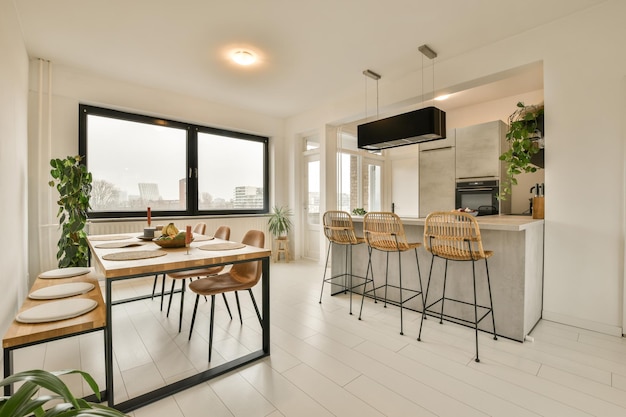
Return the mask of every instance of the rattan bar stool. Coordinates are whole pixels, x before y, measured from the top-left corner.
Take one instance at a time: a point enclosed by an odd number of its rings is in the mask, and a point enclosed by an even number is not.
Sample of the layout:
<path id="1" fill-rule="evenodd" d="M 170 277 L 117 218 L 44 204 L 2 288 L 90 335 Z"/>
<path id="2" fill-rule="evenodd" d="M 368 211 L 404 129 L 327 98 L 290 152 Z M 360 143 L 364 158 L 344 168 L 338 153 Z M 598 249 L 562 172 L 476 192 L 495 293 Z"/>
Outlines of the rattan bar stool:
<path id="1" fill-rule="evenodd" d="M 347 212 L 343 211 L 326 211 L 323 216 L 323 225 L 324 233 L 329 242 L 319 303 L 321 304 L 324 286 L 325 283 L 338 286 L 343 289 L 343 292 L 349 292 L 350 302 L 349 314 L 352 314 L 352 294 L 354 289 L 365 285 L 372 280 L 365 277 L 355 276 L 352 272 L 352 246 L 365 243 L 365 238 L 356 236 L 351 215 Z M 345 250 L 345 264 L 343 272 L 328 278 L 326 277 L 330 252 L 333 244 L 344 246 Z M 353 277 L 363 281 L 355 285 L 353 281 Z"/>
<path id="2" fill-rule="evenodd" d="M 364 220 L 364 233 L 365 239 L 368 245 L 369 256 L 368 265 L 368 271 L 371 269 L 373 282 L 373 269 L 371 265 L 372 250 L 376 250 L 381 251 L 386 253 L 386 263 L 385 284 L 376 287 L 373 283 L 372 290 L 363 292 L 359 321 L 361 318 L 363 307 L 363 303 L 366 293 L 385 287 L 384 299 L 385 301 L 384 308 L 389 304 L 400 306 L 400 334 L 403 335 L 403 314 L 404 304 L 417 296 L 421 296 L 422 300 L 422 309 L 424 305 L 424 295 L 423 293 L 417 248 L 421 246 L 421 243 L 408 243 L 401 219 L 396 214 L 389 212 L 370 212 L 365 215 Z M 410 250 L 414 250 L 417 267 L 419 290 L 406 288 L 403 286 L 401 257 L 402 253 Z M 389 284 L 388 278 L 389 268 L 389 254 L 396 251 L 398 255 L 398 273 L 399 281 L 398 285 Z M 389 301 L 387 297 L 387 291 L 389 287 L 399 289 L 399 301 Z M 411 295 L 404 299 L 403 292 L 407 292 Z"/>
<path id="3" fill-rule="evenodd" d="M 461 212 L 435 212 L 428 215 L 425 221 L 424 232 L 424 243 L 426 250 L 432 254 L 430 270 L 425 300 L 427 300 L 431 280 L 434 261 L 436 257 L 444 259 L 445 263 L 442 297 L 425 306 L 420 325 L 420 330 L 417 341 L 421 340 L 422 323 L 427 313 L 439 316 L 441 324 L 445 318 L 452 322 L 473 324 L 475 329 L 476 362 L 480 362 L 478 352 L 478 324 L 491 312 L 494 340 L 497 340 L 491 288 L 487 259 L 493 255 L 493 251 L 484 251 L 479 226 L 475 218 L 469 214 Z M 466 301 L 446 297 L 446 286 L 448 261 L 468 261 L 472 263 L 473 285 L 473 303 Z M 475 262 L 484 259 L 485 263 L 489 300 L 489 306 L 477 305 L 477 299 Z M 444 305 L 446 301 L 473 306 L 474 314 L 474 321 L 462 318 L 444 314 Z M 441 302 L 441 308 L 439 313 L 429 309 Z M 479 317 L 478 308 L 485 312 Z"/>

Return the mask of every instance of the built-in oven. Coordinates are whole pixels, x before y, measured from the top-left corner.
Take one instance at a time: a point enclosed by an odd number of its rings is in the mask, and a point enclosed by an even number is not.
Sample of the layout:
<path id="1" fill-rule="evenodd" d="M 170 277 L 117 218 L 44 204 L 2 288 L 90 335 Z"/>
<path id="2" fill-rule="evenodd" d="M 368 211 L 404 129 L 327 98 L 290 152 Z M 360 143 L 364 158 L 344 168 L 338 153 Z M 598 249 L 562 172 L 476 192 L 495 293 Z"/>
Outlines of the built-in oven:
<path id="1" fill-rule="evenodd" d="M 456 181 L 456 208 L 468 208 L 478 211 L 478 215 L 485 215 L 498 214 L 499 203 L 497 197 L 499 190 L 499 180 L 482 180 L 478 179 L 470 181 Z"/>

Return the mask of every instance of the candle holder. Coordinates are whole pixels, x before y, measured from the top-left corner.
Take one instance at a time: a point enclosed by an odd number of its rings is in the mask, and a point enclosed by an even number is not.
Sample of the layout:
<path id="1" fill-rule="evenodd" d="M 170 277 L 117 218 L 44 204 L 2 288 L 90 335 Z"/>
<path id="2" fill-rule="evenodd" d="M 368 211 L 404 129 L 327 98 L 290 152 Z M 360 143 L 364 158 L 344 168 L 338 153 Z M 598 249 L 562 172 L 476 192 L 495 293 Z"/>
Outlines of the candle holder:
<path id="1" fill-rule="evenodd" d="M 187 256 L 189 254 L 189 250 L 190 244 L 192 240 L 192 235 L 191 226 L 187 224 L 186 228 L 185 243 Z"/>

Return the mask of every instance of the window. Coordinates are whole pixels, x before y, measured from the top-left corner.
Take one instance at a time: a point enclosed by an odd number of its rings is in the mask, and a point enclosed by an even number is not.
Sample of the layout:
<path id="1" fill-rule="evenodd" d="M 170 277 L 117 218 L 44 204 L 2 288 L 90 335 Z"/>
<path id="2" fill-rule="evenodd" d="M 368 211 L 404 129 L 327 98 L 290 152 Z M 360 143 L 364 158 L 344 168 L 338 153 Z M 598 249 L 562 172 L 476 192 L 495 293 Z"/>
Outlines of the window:
<path id="1" fill-rule="evenodd" d="M 384 160 L 381 156 L 357 149 L 356 135 L 339 130 L 338 175 L 338 206 L 340 210 L 351 212 L 356 208 L 362 208 L 368 211 L 381 211 L 381 203 L 382 165 Z"/>
<path id="2" fill-rule="evenodd" d="M 90 217 L 144 216 L 147 206 L 157 215 L 238 214 L 259 214 L 268 212 L 268 137 L 257 136 L 84 105 L 79 106 L 79 148 L 93 177 Z"/>

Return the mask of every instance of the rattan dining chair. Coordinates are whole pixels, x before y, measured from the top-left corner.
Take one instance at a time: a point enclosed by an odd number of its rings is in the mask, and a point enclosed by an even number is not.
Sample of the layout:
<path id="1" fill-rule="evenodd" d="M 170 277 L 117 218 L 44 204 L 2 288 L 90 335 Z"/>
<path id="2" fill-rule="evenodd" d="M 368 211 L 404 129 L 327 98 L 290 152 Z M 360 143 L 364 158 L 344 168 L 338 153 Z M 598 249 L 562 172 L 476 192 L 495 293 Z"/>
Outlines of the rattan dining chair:
<path id="1" fill-rule="evenodd" d="M 365 238 L 356 236 L 351 215 L 347 212 L 343 211 L 326 211 L 323 216 L 323 227 L 324 233 L 329 242 L 327 253 L 319 302 L 321 305 L 325 282 L 342 289 L 338 292 L 349 292 L 350 303 L 349 314 L 352 314 L 352 294 L 354 289 L 365 285 L 372 280 L 367 278 L 368 274 L 366 272 L 366 277 L 355 276 L 352 272 L 352 246 L 365 243 Z M 335 245 L 343 246 L 345 249 L 345 262 L 343 272 L 327 278 L 328 263 L 332 246 Z M 353 278 L 357 278 L 360 282 L 354 285 Z"/>
<path id="2" fill-rule="evenodd" d="M 365 294 L 384 287 L 384 308 L 389 304 L 400 306 L 400 334 L 403 335 L 403 314 L 404 304 L 418 296 L 422 297 L 422 308 L 424 304 L 424 298 L 417 249 L 422 243 L 408 242 L 401 219 L 393 212 L 370 212 L 364 216 L 364 236 L 367 243 L 369 252 L 368 269 L 372 274 L 372 290 L 363 292 L 359 321 L 361 319 Z M 417 280 L 419 284 L 419 290 L 403 287 L 401 255 L 405 252 L 414 250 L 417 269 Z M 372 254 L 374 250 L 384 252 L 386 256 L 386 264 L 385 283 L 377 287 L 373 281 Z M 389 255 L 395 251 L 398 255 L 398 285 L 389 283 Z M 390 301 L 388 300 L 388 288 L 399 289 L 399 299 Z M 409 296 L 405 298 L 403 292 L 409 292 Z"/>
<path id="3" fill-rule="evenodd" d="M 469 214 L 457 211 L 452 212 L 435 212 L 428 215 L 425 221 L 424 232 L 424 241 L 425 249 L 432 254 L 431 264 L 426 293 L 427 300 L 430 286 L 434 261 L 436 257 L 444 259 L 445 263 L 442 297 L 425 306 L 420 325 L 420 330 L 417 341 L 421 340 L 422 324 L 426 314 L 439 316 L 441 324 L 444 318 L 452 322 L 473 324 L 475 331 L 476 362 L 480 362 L 478 352 L 478 325 L 485 317 L 491 313 L 494 340 L 497 340 L 490 279 L 487 259 L 492 256 L 494 252 L 484 250 L 479 225 L 475 218 Z M 473 289 L 473 302 L 446 297 L 446 285 L 448 265 L 448 261 L 463 261 L 472 263 Z M 477 305 L 476 275 L 475 263 L 484 259 L 489 297 L 489 306 Z M 449 315 L 444 313 L 444 305 L 446 301 L 474 306 L 474 321 Z M 428 309 L 441 302 L 441 309 L 437 312 Z M 479 318 L 478 309 L 485 312 Z"/>
<path id="4" fill-rule="evenodd" d="M 198 303 L 200 295 L 211 296 L 211 306 L 209 330 L 209 363 L 211 360 L 214 322 L 215 300 L 215 295 L 246 290 L 249 292 L 259 322 L 262 326 L 262 319 L 252 291 L 252 288 L 260 281 L 262 270 L 262 260 L 234 264 L 228 272 L 196 280 L 189 285 L 190 290 L 196 293 L 196 297 L 189 335 L 189 339 L 191 339 L 192 334 L 198 307 Z M 250 230 L 245 235 L 242 240 L 244 244 L 260 248 L 264 247 L 264 232 L 256 230 Z"/>
<path id="5" fill-rule="evenodd" d="M 172 279 L 172 283 L 166 317 L 169 317 L 176 280 L 181 280 L 181 296 L 179 318 L 179 334 L 182 329 L 182 322 L 186 283 L 187 277 L 191 282 L 194 278 L 198 278 L 213 275 L 220 273 L 224 268 L 224 266 L 215 266 L 217 267 L 202 268 L 166 274 Z M 230 228 L 227 226 L 221 226 L 214 232 L 214 237 L 223 240 L 229 240 L 230 236 Z M 225 295 L 223 296 L 227 308 L 232 320 L 232 315 Z"/>

